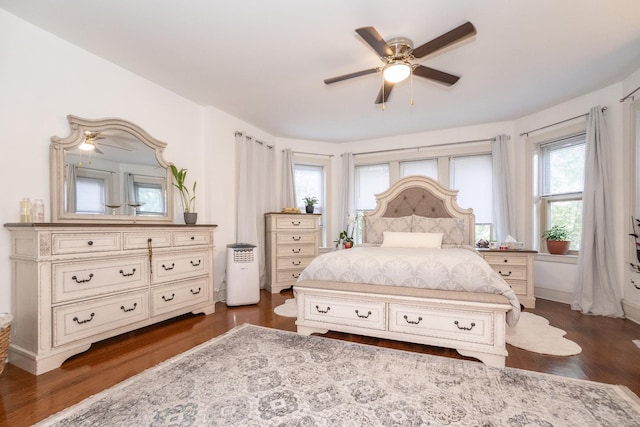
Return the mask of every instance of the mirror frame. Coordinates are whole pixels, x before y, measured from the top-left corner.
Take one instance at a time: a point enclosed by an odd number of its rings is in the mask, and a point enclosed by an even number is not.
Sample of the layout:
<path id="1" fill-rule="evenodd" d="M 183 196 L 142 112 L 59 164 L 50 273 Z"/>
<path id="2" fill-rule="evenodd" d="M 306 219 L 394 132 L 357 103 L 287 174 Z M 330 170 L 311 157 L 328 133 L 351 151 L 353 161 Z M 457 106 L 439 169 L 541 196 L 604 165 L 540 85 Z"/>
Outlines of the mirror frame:
<path id="1" fill-rule="evenodd" d="M 50 153 L 50 180 L 51 222 L 113 223 L 174 223 L 173 178 L 170 167 L 171 163 L 167 162 L 162 156 L 167 143 L 155 139 L 140 127 L 126 120 L 115 118 L 93 119 L 87 119 L 72 115 L 67 116 L 70 127 L 70 135 L 64 138 L 56 136 L 51 136 Z M 166 170 L 166 201 L 167 211 L 165 216 L 137 215 L 79 214 L 65 212 L 64 199 L 64 156 L 65 150 L 78 146 L 84 141 L 85 131 L 96 132 L 114 129 L 123 131 L 131 135 L 154 151 L 157 162 Z"/>

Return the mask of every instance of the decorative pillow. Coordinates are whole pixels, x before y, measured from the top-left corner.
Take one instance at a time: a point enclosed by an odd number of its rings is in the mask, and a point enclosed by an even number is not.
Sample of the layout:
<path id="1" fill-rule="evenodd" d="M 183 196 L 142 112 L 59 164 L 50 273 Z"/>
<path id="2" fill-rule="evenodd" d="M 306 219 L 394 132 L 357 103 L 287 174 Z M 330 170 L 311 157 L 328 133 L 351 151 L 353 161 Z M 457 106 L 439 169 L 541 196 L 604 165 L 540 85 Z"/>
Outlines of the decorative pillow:
<path id="1" fill-rule="evenodd" d="M 380 217 L 372 217 L 364 216 L 365 232 L 365 243 L 375 243 L 380 244 L 383 240 L 383 231 L 407 232 L 411 231 L 412 216 L 407 216 L 394 218 Z"/>
<path id="2" fill-rule="evenodd" d="M 443 237 L 443 233 L 424 233 L 402 232 L 392 232 L 386 231 L 383 233 L 384 237 L 381 247 L 421 248 L 438 249 L 441 247 Z"/>
<path id="3" fill-rule="evenodd" d="M 431 218 L 414 215 L 412 217 L 411 232 L 430 233 L 443 233 L 442 245 L 463 245 L 465 242 L 465 224 L 463 219 L 457 218 Z"/>

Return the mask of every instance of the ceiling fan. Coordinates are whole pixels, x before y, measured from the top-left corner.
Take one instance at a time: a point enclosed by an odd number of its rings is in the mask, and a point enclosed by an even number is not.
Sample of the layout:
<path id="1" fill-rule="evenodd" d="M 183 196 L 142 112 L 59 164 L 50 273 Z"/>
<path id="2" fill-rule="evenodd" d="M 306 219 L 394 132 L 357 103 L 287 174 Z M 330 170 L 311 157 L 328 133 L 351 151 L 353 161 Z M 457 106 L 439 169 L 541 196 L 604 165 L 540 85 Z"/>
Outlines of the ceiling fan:
<path id="1" fill-rule="evenodd" d="M 99 134 L 99 132 L 86 131 L 84 132 L 85 136 L 84 141 L 80 144 L 79 149 L 85 151 L 94 151 L 99 154 L 103 154 L 105 153 L 98 148 L 98 144 L 104 146 L 123 150 L 128 151 L 132 151 L 131 149 L 121 146 L 117 145 L 113 145 L 105 143 L 98 143 L 97 140 L 104 139 L 107 137 Z"/>
<path id="2" fill-rule="evenodd" d="M 450 86 L 456 83 L 461 77 L 415 63 L 416 60 L 445 48 L 455 43 L 468 38 L 476 34 L 476 30 L 472 23 L 467 22 L 414 49 L 412 41 L 406 38 L 398 37 L 385 41 L 374 27 L 364 27 L 354 30 L 376 51 L 385 66 L 360 71 L 326 79 L 324 83 L 329 84 L 382 71 L 384 79 L 382 87 L 374 103 L 378 104 L 386 102 L 395 84 L 405 79 L 411 75 L 415 75 L 435 81 Z"/>

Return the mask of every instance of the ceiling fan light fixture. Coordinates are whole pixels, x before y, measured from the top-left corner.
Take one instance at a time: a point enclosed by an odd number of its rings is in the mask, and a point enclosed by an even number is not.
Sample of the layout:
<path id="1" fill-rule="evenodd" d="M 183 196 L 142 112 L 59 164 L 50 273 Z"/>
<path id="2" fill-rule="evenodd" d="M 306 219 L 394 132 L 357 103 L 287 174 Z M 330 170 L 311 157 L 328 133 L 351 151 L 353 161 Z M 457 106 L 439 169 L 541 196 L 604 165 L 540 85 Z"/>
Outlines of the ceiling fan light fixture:
<path id="1" fill-rule="evenodd" d="M 78 148 L 81 150 L 86 151 L 93 151 L 95 148 L 95 146 L 91 140 L 85 139 L 80 145 Z"/>
<path id="2" fill-rule="evenodd" d="M 385 67 L 383 71 L 383 75 L 385 80 L 391 83 L 397 83 L 402 81 L 406 79 L 410 76 L 411 72 L 411 65 L 403 61 L 396 60 L 390 63 Z"/>

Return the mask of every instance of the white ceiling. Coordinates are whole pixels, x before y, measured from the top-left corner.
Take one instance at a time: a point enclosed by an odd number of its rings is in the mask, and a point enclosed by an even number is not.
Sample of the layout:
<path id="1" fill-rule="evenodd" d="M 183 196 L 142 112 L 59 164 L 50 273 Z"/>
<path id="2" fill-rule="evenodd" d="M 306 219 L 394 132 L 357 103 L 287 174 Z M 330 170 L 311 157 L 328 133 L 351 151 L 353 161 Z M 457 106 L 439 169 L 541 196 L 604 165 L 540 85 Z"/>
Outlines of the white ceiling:
<path id="1" fill-rule="evenodd" d="M 395 0 L 186 0 L 0 0 L 1 8 L 199 104 L 214 106 L 277 137 L 326 141 L 350 141 L 515 119 L 619 81 L 640 67 L 640 0 Z M 379 73 L 326 86 L 323 79 L 382 65 L 374 51 L 353 31 L 362 26 L 374 26 L 385 39 L 402 36 L 412 39 L 416 47 L 469 20 L 476 26 L 477 36 L 449 50 L 421 59 L 418 63 L 462 76 L 457 84 L 449 88 L 418 77 L 412 82 L 415 104 L 411 107 L 409 81 L 396 85 L 384 112 L 374 102 L 381 83 Z"/>

